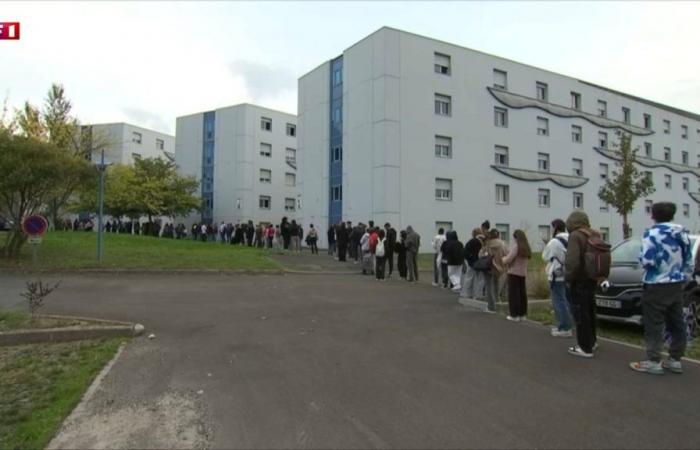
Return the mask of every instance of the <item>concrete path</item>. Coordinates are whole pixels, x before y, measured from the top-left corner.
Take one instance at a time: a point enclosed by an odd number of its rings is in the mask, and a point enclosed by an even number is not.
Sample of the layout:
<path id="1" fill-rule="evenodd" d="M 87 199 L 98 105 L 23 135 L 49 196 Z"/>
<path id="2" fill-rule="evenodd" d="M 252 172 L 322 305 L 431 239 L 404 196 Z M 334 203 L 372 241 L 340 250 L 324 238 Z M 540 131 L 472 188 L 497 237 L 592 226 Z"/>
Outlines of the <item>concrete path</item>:
<path id="1" fill-rule="evenodd" d="M 53 444 L 57 447 L 222 448 L 684 448 L 699 447 L 700 399 L 700 367 L 686 363 L 686 374 L 655 377 L 633 373 L 626 363 L 642 356 L 640 351 L 604 342 L 595 359 L 583 360 L 567 355 L 565 349 L 573 341 L 552 339 L 544 330 L 531 324 L 507 322 L 503 317 L 463 309 L 452 294 L 423 284 L 413 285 L 399 281 L 377 282 L 359 274 L 256 276 L 194 275 L 62 276 L 62 287 L 47 300 L 47 312 L 143 322 L 156 339 L 133 339 L 76 420 L 69 422 Z M 13 304 L 24 277 L 0 274 L 0 305 Z"/>

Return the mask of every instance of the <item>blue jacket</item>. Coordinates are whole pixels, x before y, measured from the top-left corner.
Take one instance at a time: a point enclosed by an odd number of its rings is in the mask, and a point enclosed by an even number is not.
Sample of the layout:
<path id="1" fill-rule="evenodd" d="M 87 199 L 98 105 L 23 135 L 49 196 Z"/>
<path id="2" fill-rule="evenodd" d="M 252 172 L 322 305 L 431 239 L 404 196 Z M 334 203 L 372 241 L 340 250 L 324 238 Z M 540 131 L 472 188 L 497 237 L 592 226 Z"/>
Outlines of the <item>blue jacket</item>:
<path id="1" fill-rule="evenodd" d="M 687 231 L 682 225 L 670 223 L 658 223 L 645 231 L 642 243 L 642 249 L 640 260 L 644 270 L 643 280 L 645 284 L 657 284 L 683 282 L 689 279 L 692 261 L 690 242 Z"/>

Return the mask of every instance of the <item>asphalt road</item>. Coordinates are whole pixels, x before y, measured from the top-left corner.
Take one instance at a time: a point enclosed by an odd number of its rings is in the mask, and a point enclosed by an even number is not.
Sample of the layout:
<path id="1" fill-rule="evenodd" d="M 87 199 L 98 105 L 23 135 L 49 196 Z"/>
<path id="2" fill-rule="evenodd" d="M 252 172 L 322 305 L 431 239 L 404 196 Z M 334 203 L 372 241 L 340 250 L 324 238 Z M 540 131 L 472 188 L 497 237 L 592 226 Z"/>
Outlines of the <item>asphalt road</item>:
<path id="1" fill-rule="evenodd" d="M 301 448 L 700 448 L 700 367 L 686 363 L 686 374 L 655 377 L 631 372 L 626 363 L 643 356 L 639 350 L 604 342 L 594 359 L 584 360 L 567 355 L 566 348 L 573 341 L 550 338 L 545 330 L 532 324 L 508 322 L 502 317 L 464 309 L 450 293 L 426 285 L 392 281 L 380 283 L 360 275 L 336 274 L 328 275 L 231 276 L 219 275 L 113 275 L 61 276 L 62 285 L 47 301 L 46 312 L 142 322 L 156 339 L 138 338 L 130 343 L 88 405 L 88 412 L 64 431 L 62 444 L 77 447 L 121 446 L 144 447 Z M 23 277 L 0 274 L 0 305 L 16 304 Z M 110 431 L 97 428 L 98 422 L 115 424 Z M 185 417 L 181 423 L 167 423 L 172 416 Z"/>

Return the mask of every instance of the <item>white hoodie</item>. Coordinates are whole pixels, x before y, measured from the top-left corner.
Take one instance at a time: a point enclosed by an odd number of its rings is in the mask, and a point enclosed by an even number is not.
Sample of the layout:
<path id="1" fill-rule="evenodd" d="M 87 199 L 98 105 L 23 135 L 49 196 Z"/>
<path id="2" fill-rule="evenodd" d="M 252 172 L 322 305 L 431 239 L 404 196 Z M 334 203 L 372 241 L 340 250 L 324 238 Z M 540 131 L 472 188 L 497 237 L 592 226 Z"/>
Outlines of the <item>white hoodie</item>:
<path id="1" fill-rule="evenodd" d="M 562 238 L 568 243 L 568 233 L 559 233 L 549 241 L 542 253 L 543 260 L 547 263 L 545 270 L 548 276 L 548 281 L 564 281 L 564 261 L 565 263 L 567 249 L 558 238 Z"/>

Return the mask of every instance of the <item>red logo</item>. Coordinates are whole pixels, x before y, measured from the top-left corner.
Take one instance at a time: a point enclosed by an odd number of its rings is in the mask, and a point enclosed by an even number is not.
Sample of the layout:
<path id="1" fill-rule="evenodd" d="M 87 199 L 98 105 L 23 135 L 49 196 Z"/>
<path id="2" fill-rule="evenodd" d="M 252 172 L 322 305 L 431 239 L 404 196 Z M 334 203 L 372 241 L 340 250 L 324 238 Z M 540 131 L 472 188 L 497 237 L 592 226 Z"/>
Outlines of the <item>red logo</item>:
<path id="1" fill-rule="evenodd" d="M 20 22 L 0 22 L 0 40 L 20 40 Z"/>

